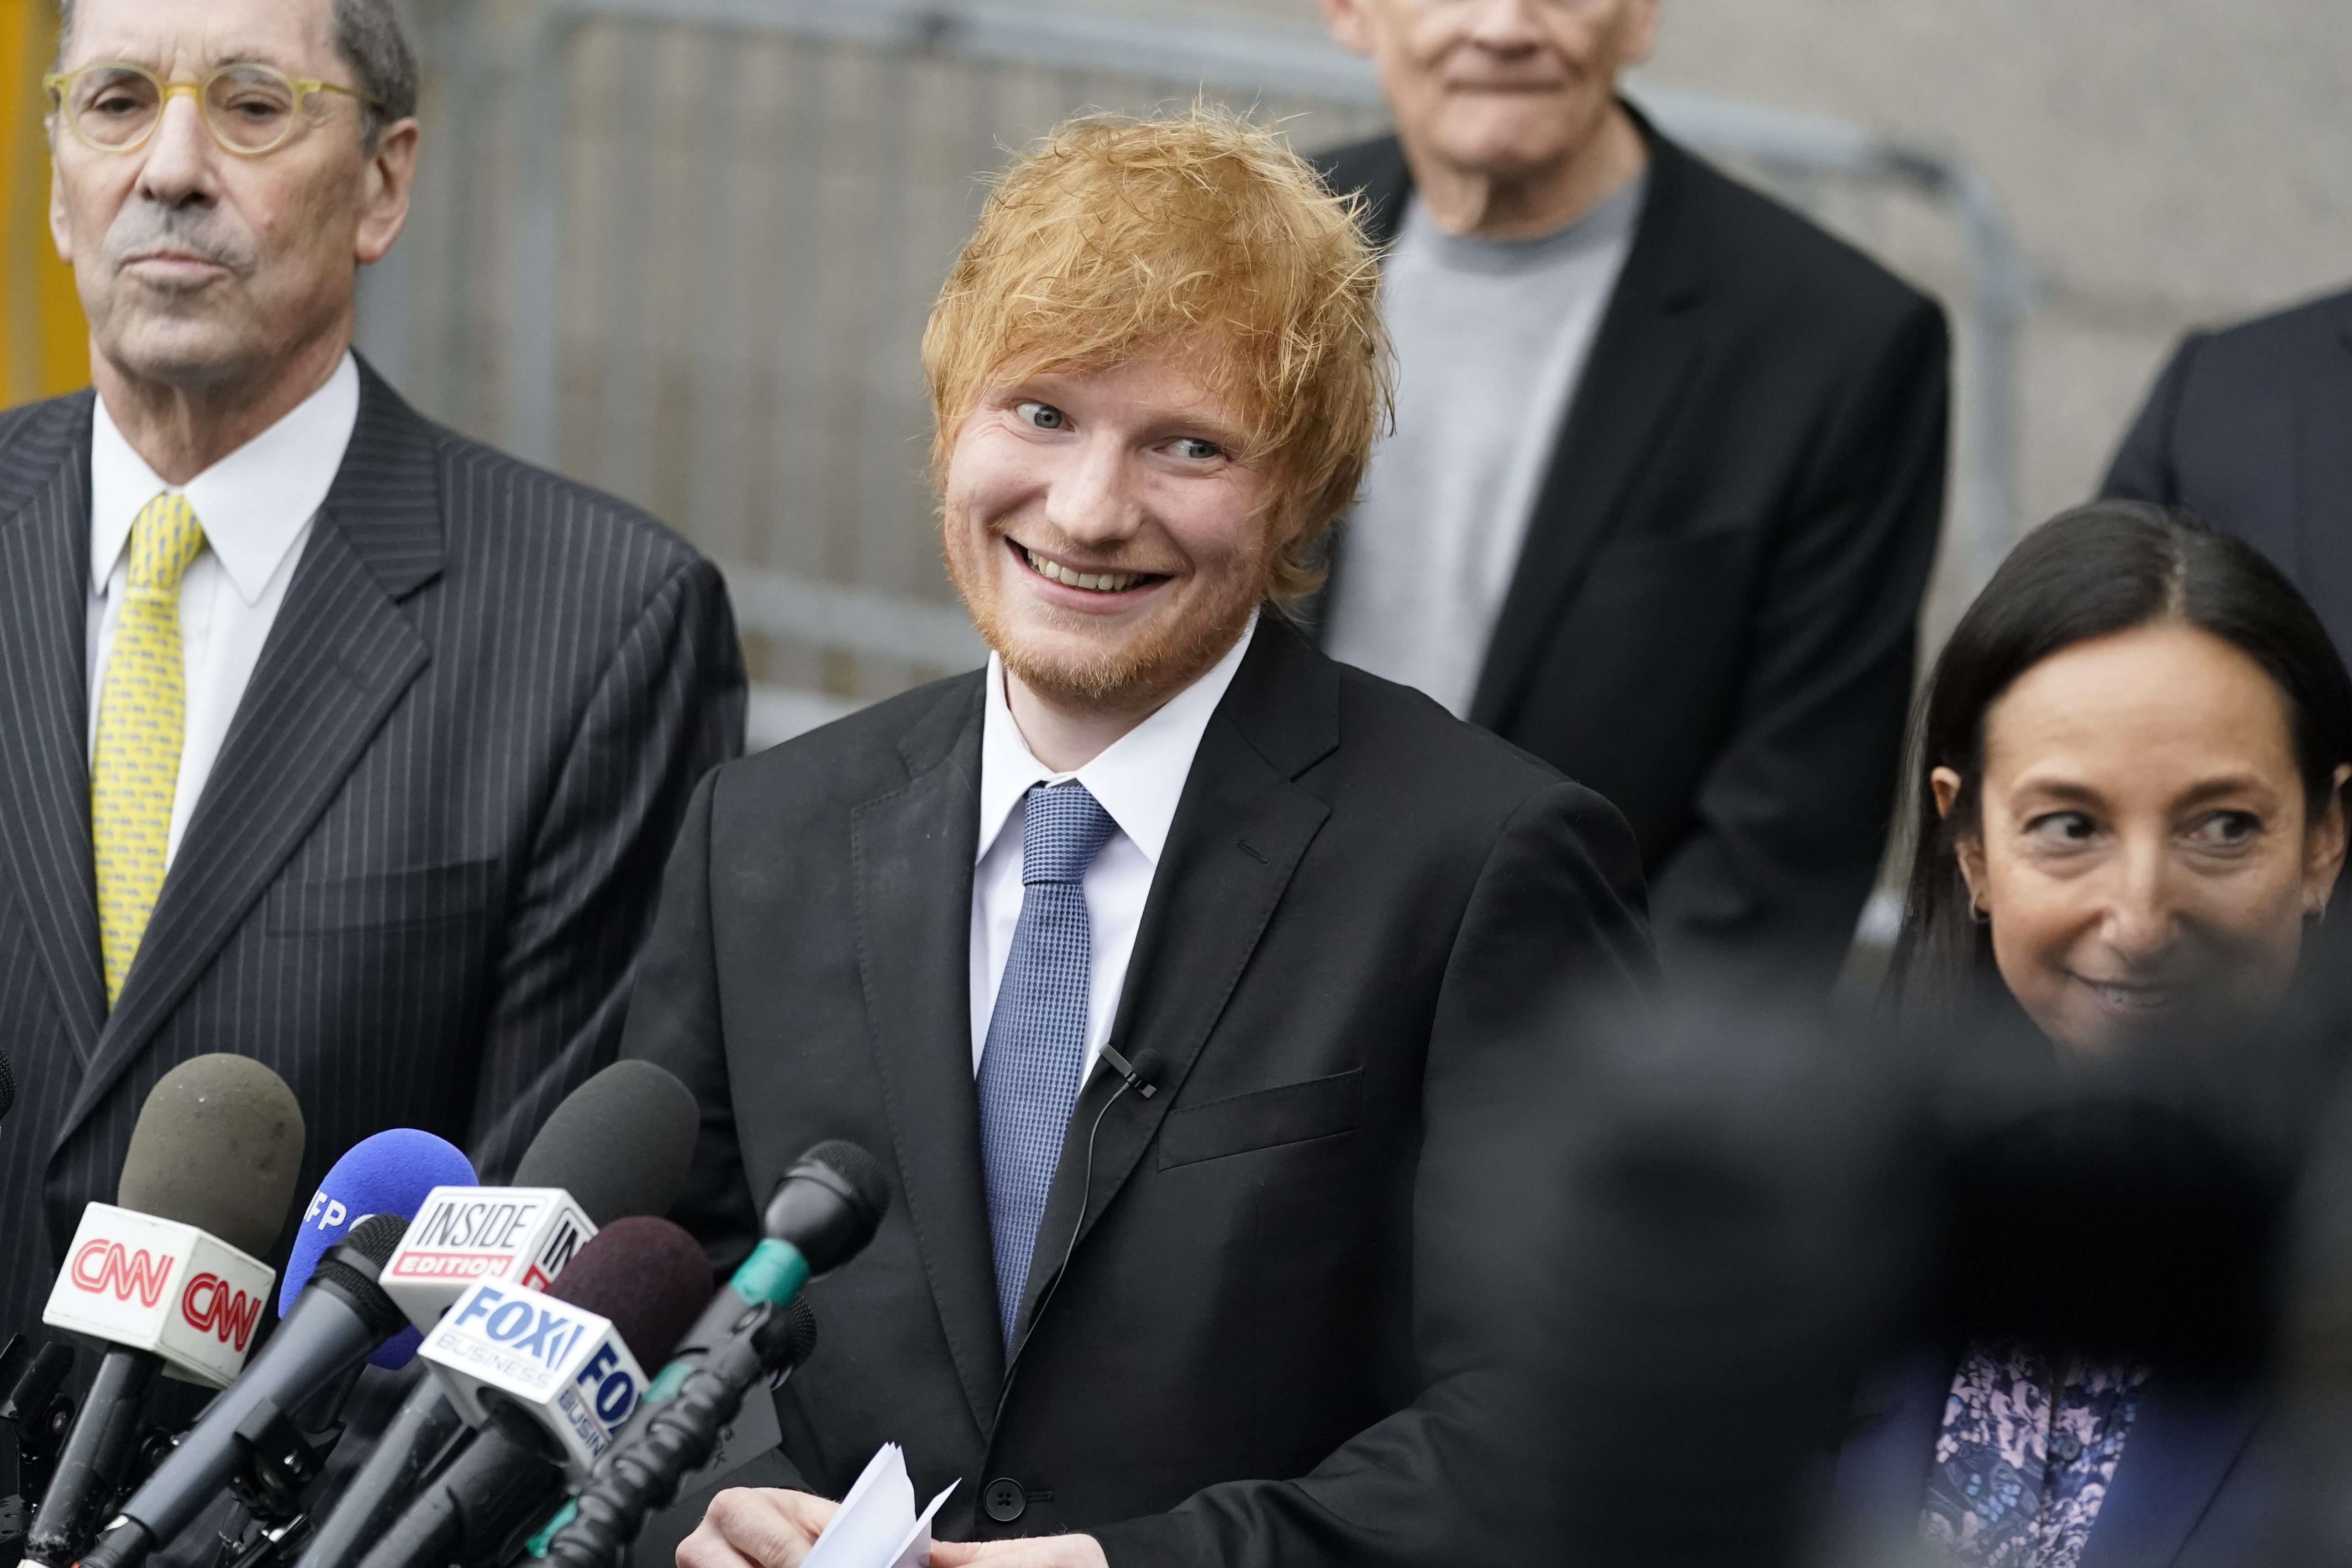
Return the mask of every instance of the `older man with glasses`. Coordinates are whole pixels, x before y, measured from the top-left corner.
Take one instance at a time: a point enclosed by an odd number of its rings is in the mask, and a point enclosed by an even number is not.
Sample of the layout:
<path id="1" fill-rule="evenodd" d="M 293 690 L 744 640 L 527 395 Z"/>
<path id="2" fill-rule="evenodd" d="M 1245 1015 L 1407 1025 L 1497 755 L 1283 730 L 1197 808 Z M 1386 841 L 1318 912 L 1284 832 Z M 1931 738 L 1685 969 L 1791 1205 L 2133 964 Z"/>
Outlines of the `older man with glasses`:
<path id="1" fill-rule="evenodd" d="M 230 1050 L 264 1061 L 294 1088 L 308 1124 L 303 1192 L 344 1149 L 386 1127 L 428 1128 L 467 1147 L 488 1179 L 502 1179 L 552 1104 L 612 1056 L 662 863 L 696 779 L 740 748 L 742 673 L 724 588 L 711 565 L 650 518 L 423 420 L 352 351 L 357 267 L 383 258 L 404 226 L 418 149 L 415 71 L 388 0 L 79 0 L 65 8 L 51 94 L 52 227 L 89 317 L 94 390 L 0 414 L 0 1029 L 23 1089 L 0 1151 L 0 1331 L 39 1331 L 40 1303 L 85 1202 L 112 1199 L 131 1127 L 151 1086 L 191 1055 Z"/>

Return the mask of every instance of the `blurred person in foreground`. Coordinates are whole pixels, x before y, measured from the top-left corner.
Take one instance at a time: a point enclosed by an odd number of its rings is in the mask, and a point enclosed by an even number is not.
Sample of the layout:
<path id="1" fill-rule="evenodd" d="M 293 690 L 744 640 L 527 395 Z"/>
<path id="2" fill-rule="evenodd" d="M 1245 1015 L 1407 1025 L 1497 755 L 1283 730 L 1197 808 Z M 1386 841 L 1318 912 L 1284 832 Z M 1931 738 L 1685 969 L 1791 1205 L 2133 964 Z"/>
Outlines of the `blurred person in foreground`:
<path id="1" fill-rule="evenodd" d="M 2352 658 L 2352 290 L 2218 331 L 2191 333 L 2176 347 L 2124 440 L 2101 489 L 2105 496 L 2184 506 L 2257 547 L 2295 584 L 2314 605 L 2340 652 Z"/>
<path id="2" fill-rule="evenodd" d="M 1948 329 L 1935 303 L 1796 214 L 1720 174 L 1675 143 L 1617 94 L 1618 75 L 1650 54 L 1656 0 L 1322 0 L 1332 33 L 1375 63 L 1398 132 L 1326 157 L 1331 188 L 1364 195 L 1370 238 L 1384 251 L 1382 304 L 1400 361 L 1395 426 L 1375 450 L 1363 499 L 1335 533 L 1331 584 L 1318 618 L 1331 656 L 1413 686 L 1597 790 L 1626 814 L 1641 848 L 1661 958 L 1670 978 L 1709 972 L 1824 992 L 1837 973 L 1881 860 L 1913 679 L 1916 617 L 1937 540 L 1944 491 L 1948 391 Z"/>
<path id="3" fill-rule="evenodd" d="M 2183 1041 L 2258 1077 L 2346 858 L 2345 782 L 2352 776 L 2352 681 L 2309 605 L 2255 550 L 2181 513 L 2141 502 L 2100 502 L 2060 516 L 2021 543 L 1954 630 L 1923 699 L 1915 858 L 1888 988 L 1904 1023 L 1916 1029 L 2012 1028 L 2074 1078 L 2119 1067 L 2143 1080 Z M 2097 1211 L 2068 1212 L 2059 1193 L 2029 1194 L 2022 1222 L 1988 1235 L 1950 1282 L 1960 1342 L 1889 1379 L 1840 1462 L 1843 1512 L 1878 1516 L 1964 1564 L 2234 1564 L 2275 1521 L 2279 1468 L 2262 1436 L 2261 1249 L 2200 1230 L 2185 1211 L 2211 1183 L 2185 1184 L 2144 1247 L 2117 1247 Z M 2254 1300 L 2253 1310 L 2213 1314 L 2202 1334 L 2163 1293 Z M 2178 1162 L 2124 1165 L 2126 1184 L 2173 1179 Z M 2138 1300 L 2111 1286 L 2117 1271 L 2152 1282 Z M 2039 1332 L 1988 1332 L 1990 1324 L 2023 1322 Z M 2045 1127 L 2056 1149 L 2073 1122 Z M 2114 1268 L 2083 1264 L 2121 1250 Z"/>
<path id="4" fill-rule="evenodd" d="M 65 6 L 50 91 L 51 228 L 89 322 L 93 390 L 0 414 L 0 1016 L 21 1091 L 0 1147 L 0 1332 L 35 1332 L 51 1277 L 87 1201 L 112 1198 L 131 1125 L 155 1080 L 193 1054 L 233 1050 L 266 1063 L 293 1088 L 307 1123 L 303 1193 L 347 1147 L 390 1126 L 432 1130 L 468 1149 L 487 1180 L 502 1180 L 549 1110 L 615 1052 L 636 948 L 651 920 L 661 867 L 696 779 L 740 748 L 743 688 L 730 615 L 714 568 L 653 520 L 425 421 L 351 351 L 358 268 L 383 257 L 404 226 L 419 140 L 415 64 L 386 0 L 78 0 Z"/>
<path id="5" fill-rule="evenodd" d="M 1476 1558 L 1498 1377 L 1484 1263 L 1486 1105 L 1540 1096 L 1554 1003 L 1635 1000 L 1652 976 L 1637 859 L 1623 821 L 1601 798 L 1405 689 L 1330 661 L 1283 613 L 1312 583 L 1316 540 L 1354 494 L 1385 399 L 1373 265 L 1348 208 L 1267 132 L 1203 112 L 1173 121 L 1079 120 L 1052 133 L 1003 176 L 947 282 L 924 337 L 946 559 L 992 653 L 986 669 L 913 691 L 713 774 L 691 805 L 630 1017 L 625 1050 L 673 1069 L 702 1100 L 706 1134 L 681 1216 L 725 1259 L 754 1239 L 759 1202 L 810 1142 L 848 1136 L 884 1157 L 898 1198 L 868 1251 L 811 1289 L 824 1337 L 779 1394 L 778 1487 L 722 1491 L 677 1555 L 682 1568 L 793 1568 L 880 1443 L 903 1444 L 919 1492 L 957 1482 L 933 1564 L 1441 1563 Z"/>

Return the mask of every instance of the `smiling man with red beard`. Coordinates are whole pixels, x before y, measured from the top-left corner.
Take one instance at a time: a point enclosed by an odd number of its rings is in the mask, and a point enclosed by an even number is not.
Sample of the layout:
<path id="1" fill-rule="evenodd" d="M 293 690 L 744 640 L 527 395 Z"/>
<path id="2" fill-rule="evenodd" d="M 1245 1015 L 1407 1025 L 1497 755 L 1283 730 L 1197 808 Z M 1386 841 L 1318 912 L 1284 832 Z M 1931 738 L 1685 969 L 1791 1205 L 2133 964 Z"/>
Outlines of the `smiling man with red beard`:
<path id="1" fill-rule="evenodd" d="M 870 1248 L 811 1290 L 824 1336 L 776 1399 L 782 1439 L 757 1487 L 721 1491 L 677 1554 L 681 1568 L 793 1568 L 880 1443 L 903 1444 L 920 1494 L 955 1481 L 931 1562 L 1049 1564 L 1460 1561 L 1466 1443 L 1489 1429 L 1496 1355 L 1474 1237 L 1485 1103 L 1559 1039 L 1554 1008 L 1639 992 L 1652 973 L 1633 843 L 1607 803 L 1413 692 L 1329 661 L 1292 626 L 1285 607 L 1315 586 L 1318 538 L 1354 496 L 1387 396 L 1373 265 L 1348 209 L 1266 132 L 1202 113 L 1170 121 L 1082 121 L 1057 131 L 1004 177 L 945 288 L 926 337 L 946 560 L 992 653 L 986 669 L 927 687 L 713 774 L 688 813 L 624 1047 L 669 1067 L 698 1092 L 707 1130 L 683 1216 L 726 1262 L 751 1245 L 761 1201 L 803 1148 L 853 1138 L 888 1166 L 895 1202 Z"/>

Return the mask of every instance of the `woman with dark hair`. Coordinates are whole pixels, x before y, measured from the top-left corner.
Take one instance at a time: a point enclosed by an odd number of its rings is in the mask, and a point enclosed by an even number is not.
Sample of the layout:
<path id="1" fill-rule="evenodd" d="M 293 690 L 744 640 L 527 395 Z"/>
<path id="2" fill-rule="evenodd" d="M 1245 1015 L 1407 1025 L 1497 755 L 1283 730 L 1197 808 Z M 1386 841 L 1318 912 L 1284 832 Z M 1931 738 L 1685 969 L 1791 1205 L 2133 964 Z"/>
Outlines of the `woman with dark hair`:
<path id="1" fill-rule="evenodd" d="M 1887 996 L 1910 1028 L 2040 1032 L 2061 1062 L 2099 1070 L 2134 1046 L 2222 1020 L 2241 1030 L 2285 1000 L 2314 925 L 2325 917 L 2346 857 L 2345 782 L 2352 775 L 2352 680 L 2316 616 L 2283 574 L 2251 547 L 2175 510 L 2111 500 L 2063 513 L 2020 543 L 1967 613 L 1937 661 L 1919 710 L 1915 854 Z M 2268 1511 L 2259 1463 L 2243 1459 L 2263 1405 L 2251 1381 L 2152 1374 L 2139 1350 L 2082 1350 L 1962 1324 L 1958 1356 L 1925 1357 L 1895 1383 L 1841 1462 L 1842 1490 L 1867 1477 L 1875 1517 L 1908 1521 L 1951 1560 L 1985 1568 L 2062 1568 L 2231 1562 Z M 2053 1291 L 2084 1309 L 2082 1281 L 2142 1273 L 2094 1262 L 2113 1239 L 2047 1194 L 2052 1211 L 1980 1244 L 1955 1282 L 1961 1297 L 2023 1297 L 2028 1321 L 2053 1321 Z M 2075 1276 L 2072 1286 L 2032 1259 L 2043 1220 Z M 2018 1311 L 1958 1306 L 1955 1315 L 1980 1324 Z"/>
<path id="2" fill-rule="evenodd" d="M 1957 1023 L 1987 994 L 2003 990 L 2060 1046 L 2094 1051 L 2136 1026 L 2179 1021 L 2181 1014 L 2278 1001 L 2297 964 L 2305 927 L 2324 919 L 2346 852 L 2344 783 L 2352 773 L 2352 682 L 2317 616 L 2283 574 L 2250 546 L 2174 509 L 2109 500 L 2063 513 L 2021 542 L 1958 624 L 1936 666 L 1921 708 L 1914 858 L 1888 987 L 1900 1016 L 1910 1023 Z"/>

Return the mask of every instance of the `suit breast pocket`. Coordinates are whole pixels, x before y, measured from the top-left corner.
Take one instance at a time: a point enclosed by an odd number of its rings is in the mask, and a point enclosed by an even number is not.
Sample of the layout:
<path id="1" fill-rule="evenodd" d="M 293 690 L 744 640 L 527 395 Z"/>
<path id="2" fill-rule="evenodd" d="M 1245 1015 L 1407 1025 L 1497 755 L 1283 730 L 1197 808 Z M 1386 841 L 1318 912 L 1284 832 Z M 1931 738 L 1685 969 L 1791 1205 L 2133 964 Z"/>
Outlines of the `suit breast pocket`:
<path id="1" fill-rule="evenodd" d="M 1171 1110 L 1161 1129 L 1158 1166 L 1163 1170 L 1266 1148 L 1332 1137 L 1356 1130 L 1360 1113 L 1363 1073 L 1358 1068 L 1328 1077 L 1242 1094 Z"/>
<path id="2" fill-rule="evenodd" d="M 272 935 L 297 936 L 436 927 L 478 916 L 488 908 L 496 886 L 499 861 L 483 859 L 330 879 L 283 883 L 272 892 L 267 929 Z"/>

